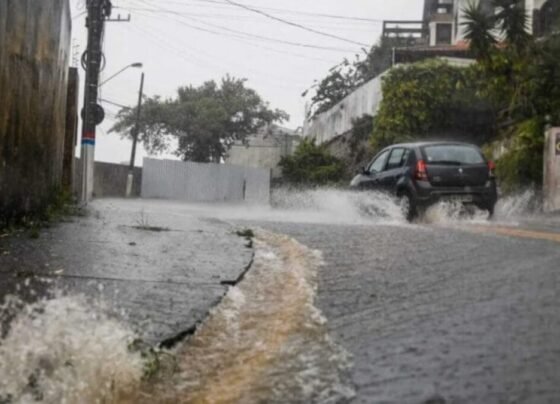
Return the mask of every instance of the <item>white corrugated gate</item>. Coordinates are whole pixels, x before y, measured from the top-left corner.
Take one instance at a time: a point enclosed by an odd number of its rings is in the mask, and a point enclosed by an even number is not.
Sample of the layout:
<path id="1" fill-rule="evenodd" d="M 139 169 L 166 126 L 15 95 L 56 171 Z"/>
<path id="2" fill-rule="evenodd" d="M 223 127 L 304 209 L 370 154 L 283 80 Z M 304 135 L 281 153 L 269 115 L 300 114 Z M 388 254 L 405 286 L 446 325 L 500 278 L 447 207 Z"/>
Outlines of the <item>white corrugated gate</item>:
<path id="1" fill-rule="evenodd" d="M 143 163 L 142 190 L 141 194 L 143 198 L 155 198 L 181 200 L 192 202 L 240 202 L 245 201 L 255 203 L 269 203 L 270 197 L 270 170 L 265 169 L 219 164 L 207 164 L 145 158 Z"/>

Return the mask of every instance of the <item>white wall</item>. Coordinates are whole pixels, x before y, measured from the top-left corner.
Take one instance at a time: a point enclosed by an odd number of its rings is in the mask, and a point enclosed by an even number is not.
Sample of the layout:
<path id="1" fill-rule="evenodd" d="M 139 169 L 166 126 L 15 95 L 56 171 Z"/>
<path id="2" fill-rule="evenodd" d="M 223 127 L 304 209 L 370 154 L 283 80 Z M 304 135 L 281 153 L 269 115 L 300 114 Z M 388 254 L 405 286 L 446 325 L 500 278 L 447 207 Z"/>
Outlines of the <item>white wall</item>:
<path id="1" fill-rule="evenodd" d="M 266 168 L 272 170 L 273 177 L 277 178 L 281 176 L 281 170 L 279 163 L 282 157 L 287 155 L 291 155 L 299 143 L 299 138 L 292 135 L 278 135 L 265 138 L 259 136 L 250 138 L 248 145 L 238 144 L 234 144 L 228 152 L 228 156 L 225 163 L 247 167 Z"/>
<path id="2" fill-rule="evenodd" d="M 560 211 L 560 150 L 558 149 L 560 146 L 560 128 L 553 128 L 547 131 L 546 136 L 544 160 L 544 185 L 543 189 L 544 193 L 544 208 L 546 212 Z"/>
<path id="3" fill-rule="evenodd" d="M 318 144 L 327 142 L 338 136 L 349 132 L 352 128 L 352 120 L 359 118 L 366 114 L 372 115 L 376 115 L 382 99 L 382 78 L 386 73 L 383 74 L 364 84 L 329 110 L 305 122 L 304 129 L 304 137 L 309 137 L 317 139 Z"/>
<path id="4" fill-rule="evenodd" d="M 161 160 L 145 158 L 143 166 L 142 187 L 142 198 L 157 198 L 179 200 L 191 202 L 237 202 L 268 203 L 270 198 L 270 170 L 222 164 L 206 164 L 168 160 Z"/>

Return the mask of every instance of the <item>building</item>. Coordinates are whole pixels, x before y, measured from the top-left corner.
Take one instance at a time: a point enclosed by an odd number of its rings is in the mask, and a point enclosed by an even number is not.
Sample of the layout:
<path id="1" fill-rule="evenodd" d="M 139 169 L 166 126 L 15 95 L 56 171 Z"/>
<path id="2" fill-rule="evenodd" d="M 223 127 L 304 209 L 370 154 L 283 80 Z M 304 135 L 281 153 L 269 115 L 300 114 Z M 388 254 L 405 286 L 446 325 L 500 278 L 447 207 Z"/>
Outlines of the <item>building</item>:
<path id="1" fill-rule="evenodd" d="M 396 48 L 394 54 L 394 63 L 409 63 L 428 58 L 439 57 L 464 58 L 468 59 L 473 57 L 465 39 L 464 10 L 472 0 L 425 0 L 424 6 L 423 19 L 418 21 L 385 21 L 383 35 L 387 37 L 406 36 L 415 38 L 415 42 L 409 45 Z M 554 22 L 558 21 L 560 0 L 524 0 L 528 17 L 528 30 L 537 37 L 544 36 L 551 33 Z M 495 13 L 492 0 L 478 0 L 489 14 Z"/>
<path id="2" fill-rule="evenodd" d="M 273 178 L 279 178 L 283 174 L 279 165 L 282 157 L 292 155 L 299 144 L 301 140 L 301 136 L 296 131 L 273 124 L 263 128 L 256 134 L 247 138 L 245 142 L 236 142 L 231 148 L 226 159 L 227 164 L 249 167 L 266 168 L 271 170 Z"/>

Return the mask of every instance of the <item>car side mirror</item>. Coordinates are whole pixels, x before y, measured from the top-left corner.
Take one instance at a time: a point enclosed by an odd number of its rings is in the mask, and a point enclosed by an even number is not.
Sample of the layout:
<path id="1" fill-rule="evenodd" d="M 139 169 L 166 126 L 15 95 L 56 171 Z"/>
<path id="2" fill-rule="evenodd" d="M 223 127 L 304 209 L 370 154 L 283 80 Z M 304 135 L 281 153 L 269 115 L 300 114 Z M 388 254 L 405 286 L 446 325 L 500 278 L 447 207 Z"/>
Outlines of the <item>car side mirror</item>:
<path id="1" fill-rule="evenodd" d="M 361 174 L 366 175 L 370 174 L 369 173 L 369 172 L 365 166 L 363 167 L 361 167 Z"/>

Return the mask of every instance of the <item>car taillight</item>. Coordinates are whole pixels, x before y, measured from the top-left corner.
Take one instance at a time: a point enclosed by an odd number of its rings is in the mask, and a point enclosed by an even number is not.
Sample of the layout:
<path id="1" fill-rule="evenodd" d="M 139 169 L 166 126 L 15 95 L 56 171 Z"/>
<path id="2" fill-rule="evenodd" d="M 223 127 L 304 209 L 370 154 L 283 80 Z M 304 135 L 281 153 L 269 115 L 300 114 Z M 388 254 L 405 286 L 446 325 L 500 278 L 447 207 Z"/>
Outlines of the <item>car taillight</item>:
<path id="1" fill-rule="evenodd" d="M 427 173 L 426 164 L 424 160 L 419 160 L 416 165 L 415 178 L 419 180 L 427 180 L 428 178 Z"/>
<path id="2" fill-rule="evenodd" d="M 496 165 L 493 161 L 489 160 L 488 162 L 489 176 L 492 178 L 496 177 L 495 176 Z"/>

